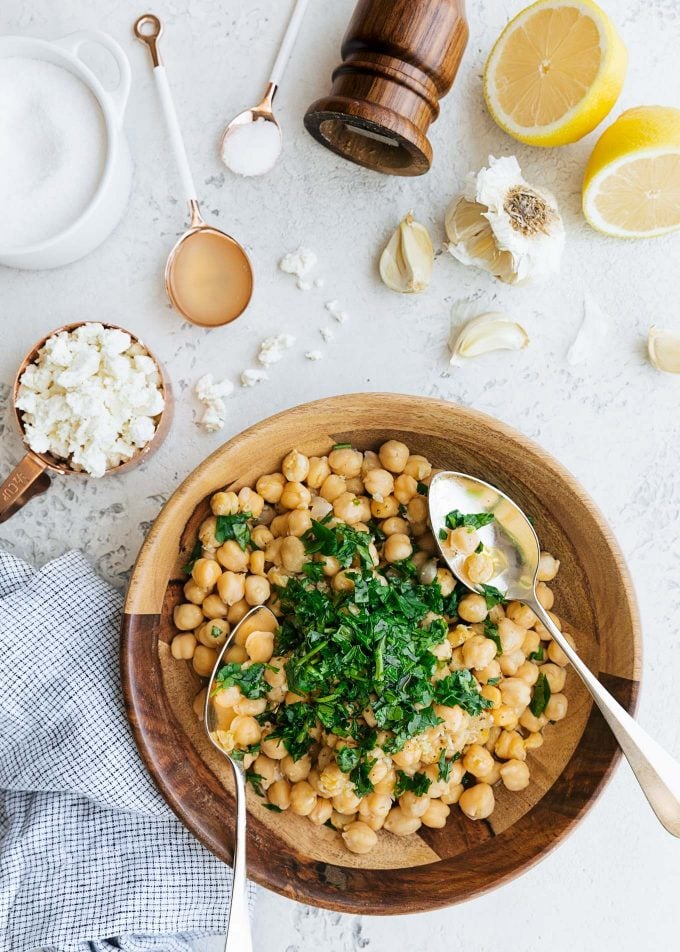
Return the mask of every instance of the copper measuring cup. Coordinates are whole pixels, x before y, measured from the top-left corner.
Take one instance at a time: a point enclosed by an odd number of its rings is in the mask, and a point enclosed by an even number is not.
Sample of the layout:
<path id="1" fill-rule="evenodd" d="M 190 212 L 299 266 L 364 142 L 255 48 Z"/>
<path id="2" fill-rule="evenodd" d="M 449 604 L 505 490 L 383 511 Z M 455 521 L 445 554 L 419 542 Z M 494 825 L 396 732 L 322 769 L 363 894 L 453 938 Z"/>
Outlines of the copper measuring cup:
<path id="1" fill-rule="evenodd" d="M 29 449 L 0 487 L 0 523 L 5 522 L 35 496 L 44 493 L 49 487 L 51 482 L 49 473 L 87 477 L 87 473 L 72 469 L 65 460 L 56 458 L 49 453 L 40 454 Z M 152 439 L 129 460 L 106 471 L 105 475 L 122 472 L 138 465 L 151 456 L 162 443 L 170 427 L 173 411 L 173 401 L 171 388 L 160 361 L 138 337 L 125 329 L 110 323 L 99 322 L 106 328 L 120 330 L 130 335 L 132 342 L 140 344 L 154 361 L 161 377 L 161 388 L 165 403 L 164 408 L 157 418 L 156 431 Z M 75 322 L 55 329 L 40 340 L 29 352 L 20 365 L 13 384 L 12 397 L 15 424 L 21 437 L 25 441 L 21 412 L 15 405 L 21 378 L 27 367 L 34 362 L 39 351 L 49 339 L 63 331 L 72 331 L 78 327 L 92 322 Z"/>

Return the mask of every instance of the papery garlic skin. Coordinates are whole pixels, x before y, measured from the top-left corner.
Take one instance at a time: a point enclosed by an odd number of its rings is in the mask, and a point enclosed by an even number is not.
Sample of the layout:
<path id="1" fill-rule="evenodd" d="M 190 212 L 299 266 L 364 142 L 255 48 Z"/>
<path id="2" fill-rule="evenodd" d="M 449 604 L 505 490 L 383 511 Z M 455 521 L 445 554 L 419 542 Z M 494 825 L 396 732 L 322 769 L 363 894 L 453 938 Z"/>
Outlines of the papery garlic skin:
<path id="1" fill-rule="evenodd" d="M 680 374 L 680 332 L 665 330 L 652 326 L 649 330 L 647 344 L 649 359 L 653 366 L 659 371 Z"/>
<path id="2" fill-rule="evenodd" d="M 516 285 L 533 283 L 559 271 L 565 238 L 563 225 L 554 196 L 547 190 L 530 185 L 522 176 L 518 161 L 513 155 L 496 159 L 490 155 L 489 166 L 467 176 L 465 192 L 452 203 L 447 212 L 445 224 L 449 240 L 448 251 L 463 264 L 480 267 L 506 283 Z"/>
<path id="3" fill-rule="evenodd" d="M 528 346 L 530 339 L 525 329 L 510 317 L 501 312 L 485 312 L 468 320 L 460 328 L 460 315 L 469 313 L 470 307 L 469 302 L 460 302 L 452 308 L 452 326 L 449 347 L 451 353 L 450 366 L 460 366 L 468 359 L 498 350 L 521 350 Z"/>
<path id="4" fill-rule="evenodd" d="M 380 277 L 387 287 L 399 293 L 418 293 L 426 290 L 431 281 L 434 259 L 434 250 L 431 238 L 426 228 L 414 219 L 412 212 L 409 212 L 400 223 L 382 254 L 380 261 Z"/>

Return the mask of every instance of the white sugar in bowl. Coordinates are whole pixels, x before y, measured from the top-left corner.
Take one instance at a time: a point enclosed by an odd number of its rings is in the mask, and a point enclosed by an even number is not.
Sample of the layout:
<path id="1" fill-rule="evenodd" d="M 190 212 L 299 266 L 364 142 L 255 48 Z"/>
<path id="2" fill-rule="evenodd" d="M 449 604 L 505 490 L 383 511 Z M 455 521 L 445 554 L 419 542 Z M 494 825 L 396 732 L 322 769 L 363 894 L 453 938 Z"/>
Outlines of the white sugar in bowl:
<path id="1" fill-rule="evenodd" d="M 19 36 L 0 36 L 0 265 L 25 269 L 43 269 L 64 266 L 88 254 L 107 238 L 121 218 L 127 204 L 132 178 L 132 160 L 122 124 L 131 84 L 130 64 L 120 45 L 104 32 L 85 30 L 51 41 Z M 103 46 L 113 57 L 119 74 L 116 88 L 107 90 L 80 56 L 83 45 L 91 43 Z"/>

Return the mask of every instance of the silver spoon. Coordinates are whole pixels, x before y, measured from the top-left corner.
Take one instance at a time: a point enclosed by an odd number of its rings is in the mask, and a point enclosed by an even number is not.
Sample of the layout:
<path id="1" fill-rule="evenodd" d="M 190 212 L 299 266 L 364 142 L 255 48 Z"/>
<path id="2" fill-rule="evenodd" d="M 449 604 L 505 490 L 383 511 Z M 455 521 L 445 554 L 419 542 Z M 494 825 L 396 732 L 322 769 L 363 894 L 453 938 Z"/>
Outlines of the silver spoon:
<path id="1" fill-rule="evenodd" d="M 223 749 L 214 737 L 214 732 L 218 727 L 214 700 L 212 696 L 216 675 L 222 666 L 225 653 L 232 646 L 237 632 L 242 632 L 247 627 L 253 631 L 260 630 L 275 631 L 278 626 L 276 616 L 267 607 L 259 606 L 249 611 L 230 633 L 219 654 L 209 680 L 204 709 L 204 724 L 208 737 L 215 748 L 229 760 L 233 771 L 235 791 L 236 817 L 233 853 L 233 876 L 232 893 L 224 952 L 253 952 L 252 940 L 247 891 L 246 844 L 247 821 L 246 798 L 246 775 L 242 762 L 236 760 Z"/>
<path id="2" fill-rule="evenodd" d="M 270 171 L 274 166 L 280 155 L 282 147 L 282 134 L 280 126 L 273 112 L 273 101 L 279 87 L 304 17 L 309 0 L 297 0 L 275 61 L 263 99 L 255 106 L 240 113 L 227 126 L 222 136 L 220 144 L 220 153 L 225 164 L 234 171 L 243 175 L 260 175 Z M 231 157 L 231 147 L 242 130 L 258 122 L 266 124 L 265 128 L 271 132 L 271 151 L 267 154 L 260 152 L 252 168 L 248 171 L 233 167 L 233 161 Z"/>
<path id="3" fill-rule="evenodd" d="M 431 480 L 428 497 L 431 525 L 442 555 L 456 577 L 471 590 L 483 595 L 482 587 L 472 584 L 467 577 L 463 564 L 465 556 L 455 551 L 439 539 L 439 530 L 445 526 L 446 515 L 455 509 L 465 514 L 478 513 L 493 513 L 495 520 L 478 531 L 486 548 L 497 550 L 504 567 L 493 580 L 494 586 L 505 592 L 508 600 L 516 600 L 530 607 L 565 654 L 602 713 L 628 761 L 655 814 L 667 831 L 680 838 L 680 765 L 649 736 L 599 682 L 556 626 L 538 600 L 536 593 L 536 581 L 540 552 L 539 540 L 527 516 L 509 497 L 488 483 L 465 474 L 453 472 L 440 472 Z"/>

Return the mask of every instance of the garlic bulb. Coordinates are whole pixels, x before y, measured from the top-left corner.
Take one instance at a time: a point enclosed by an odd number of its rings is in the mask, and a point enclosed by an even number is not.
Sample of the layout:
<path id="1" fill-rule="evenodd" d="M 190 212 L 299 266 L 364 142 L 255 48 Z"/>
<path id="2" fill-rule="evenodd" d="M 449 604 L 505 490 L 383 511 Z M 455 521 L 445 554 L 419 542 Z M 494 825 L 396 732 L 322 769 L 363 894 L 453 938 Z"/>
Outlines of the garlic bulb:
<path id="1" fill-rule="evenodd" d="M 464 360 L 497 350 L 520 350 L 529 345 L 529 338 L 525 328 L 501 312 L 486 312 L 467 320 L 460 329 L 460 316 L 469 314 L 470 306 L 469 302 L 460 302 L 452 309 L 452 326 L 449 347 L 451 353 L 450 366 L 462 365 Z"/>
<path id="2" fill-rule="evenodd" d="M 431 280 L 434 258 L 434 250 L 431 238 L 426 228 L 414 220 L 412 212 L 409 212 L 400 223 L 382 254 L 380 261 L 380 275 L 384 283 L 391 289 L 400 293 L 416 293 L 426 290 Z"/>
<path id="3" fill-rule="evenodd" d="M 448 251 L 463 264 L 479 267 L 508 284 L 527 284 L 558 272 L 564 244 L 564 229 L 555 199 L 549 191 L 529 185 L 523 178 L 516 158 L 512 156 L 496 159 L 490 155 L 489 167 L 468 175 L 464 194 L 454 200 L 447 212 L 445 226 L 449 240 Z"/>
<path id="4" fill-rule="evenodd" d="M 680 373 L 680 333 L 657 328 L 653 326 L 649 329 L 647 342 L 649 358 L 653 366 L 658 370 L 671 373 Z"/>

